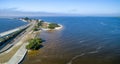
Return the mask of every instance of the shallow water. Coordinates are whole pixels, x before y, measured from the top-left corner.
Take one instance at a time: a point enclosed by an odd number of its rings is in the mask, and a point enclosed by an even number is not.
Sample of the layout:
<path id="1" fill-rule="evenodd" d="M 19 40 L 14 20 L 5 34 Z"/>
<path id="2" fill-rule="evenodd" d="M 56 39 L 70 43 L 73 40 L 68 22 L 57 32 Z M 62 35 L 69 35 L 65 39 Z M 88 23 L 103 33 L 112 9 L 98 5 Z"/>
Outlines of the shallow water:
<path id="1" fill-rule="evenodd" d="M 41 38 L 45 39 L 45 42 L 43 43 L 43 47 L 35 53 L 32 52 L 26 55 L 25 60 L 24 59 L 23 64 L 120 64 L 120 18 L 110 17 L 40 17 L 41 19 L 52 22 L 56 22 L 61 24 L 65 27 L 63 29 L 56 31 L 42 31 L 40 35 Z"/>

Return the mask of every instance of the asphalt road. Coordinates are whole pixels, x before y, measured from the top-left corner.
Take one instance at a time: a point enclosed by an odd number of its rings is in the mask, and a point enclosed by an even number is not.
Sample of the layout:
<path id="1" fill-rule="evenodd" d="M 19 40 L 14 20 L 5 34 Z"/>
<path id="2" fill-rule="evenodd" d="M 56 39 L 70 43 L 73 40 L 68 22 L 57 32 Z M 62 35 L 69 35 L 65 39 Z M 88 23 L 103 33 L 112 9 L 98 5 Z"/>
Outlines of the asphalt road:
<path id="1" fill-rule="evenodd" d="M 8 50 L 9 49 L 21 40 L 21 38 L 23 38 L 26 34 L 32 30 L 36 23 L 35 21 L 34 21 L 30 23 L 30 27 L 28 27 L 25 31 L 21 32 L 18 36 L 17 34 L 17 37 L 16 37 L 10 42 L 1 47 L 0 48 L 0 53 L 2 53 Z"/>

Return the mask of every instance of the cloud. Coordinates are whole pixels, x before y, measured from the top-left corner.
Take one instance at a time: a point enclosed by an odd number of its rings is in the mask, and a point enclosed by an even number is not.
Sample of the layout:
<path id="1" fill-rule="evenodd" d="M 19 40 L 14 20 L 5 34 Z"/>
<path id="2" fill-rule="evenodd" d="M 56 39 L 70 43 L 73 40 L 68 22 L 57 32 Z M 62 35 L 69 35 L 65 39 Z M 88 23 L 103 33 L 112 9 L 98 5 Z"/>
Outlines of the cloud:
<path id="1" fill-rule="evenodd" d="M 0 17 L 4 17 L 13 16 L 60 16 L 69 15 L 67 14 L 60 13 L 56 13 L 44 12 L 29 12 L 21 11 L 16 8 L 10 8 L 6 9 L 0 9 Z"/>
<path id="2" fill-rule="evenodd" d="M 4 17 L 17 16 L 120 16 L 120 14 L 116 13 L 117 14 L 103 14 L 89 15 L 84 15 L 76 13 L 80 10 L 74 9 L 70 9 L 72 10 L 67 11 L 67 13 L 58 13 L 44 12 L 40 12 L 42 11 L 37 12 L 33 12 L 21 11 L 19 9 L 15 8 L 9 8 L 7 9 L 0 9 L 0 17 Z"/>

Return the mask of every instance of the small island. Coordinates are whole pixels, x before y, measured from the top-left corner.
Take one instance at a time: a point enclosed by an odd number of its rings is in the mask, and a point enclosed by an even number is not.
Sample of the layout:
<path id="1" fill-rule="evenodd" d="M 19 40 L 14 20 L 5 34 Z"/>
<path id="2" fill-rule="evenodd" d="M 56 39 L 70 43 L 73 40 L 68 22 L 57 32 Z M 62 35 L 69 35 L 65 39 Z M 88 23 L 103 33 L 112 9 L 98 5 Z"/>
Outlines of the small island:
<path id="1" fill-rule="evenodd" d="M 44 20 L 40 20 L 38 21 L 38 25 L 41 29 L 42 30 L 58 30 L 62 28 L 63 26 L 59 24 L 55 23 L 51 23 L 43 21 Z"/>

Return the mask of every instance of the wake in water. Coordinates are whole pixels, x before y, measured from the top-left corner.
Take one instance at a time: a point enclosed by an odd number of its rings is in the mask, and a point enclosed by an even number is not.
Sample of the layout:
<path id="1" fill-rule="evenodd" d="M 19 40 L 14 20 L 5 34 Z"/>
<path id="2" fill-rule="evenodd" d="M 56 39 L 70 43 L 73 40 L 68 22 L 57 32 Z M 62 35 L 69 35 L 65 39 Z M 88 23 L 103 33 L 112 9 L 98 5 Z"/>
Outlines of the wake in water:
<path id="1" fill-rule="evenodd" d="M 79 41 L 80 44 L 86 41 L 84 40 Z"/>
<path id="2" fill-rule="evenodd" d="M 98 53 L 98 51 L 92 51 L 87 53 L 93 54 L 94 53 Z"/>
<path id="3" fill-rule="evenodd" d="M 104 25 L 108 25 L 103 22 L 100 22 L 100 24 L 106 26 Z"/>
<path id="4" fill-rule="evenodd" d="M 85 55 L 85 53 L 83 53 L 81 54 L 76 56 L 71 59 L 67 64 L 72 64 L 72 61 L 81 56 Z"/>
<path id="5" fill-rule="evenodd" d="M 94 54 L 99 52 L 99 50 L 103 47 L 99 46 L 101 47 L 96 48 L 96 50 L 85 53 L 83 53 L 79 55 L 74 56 L 67 64 L 71 64 L 73 63 L 71 62 L 79 57 L 84 56 L 86 54 Z"/>

